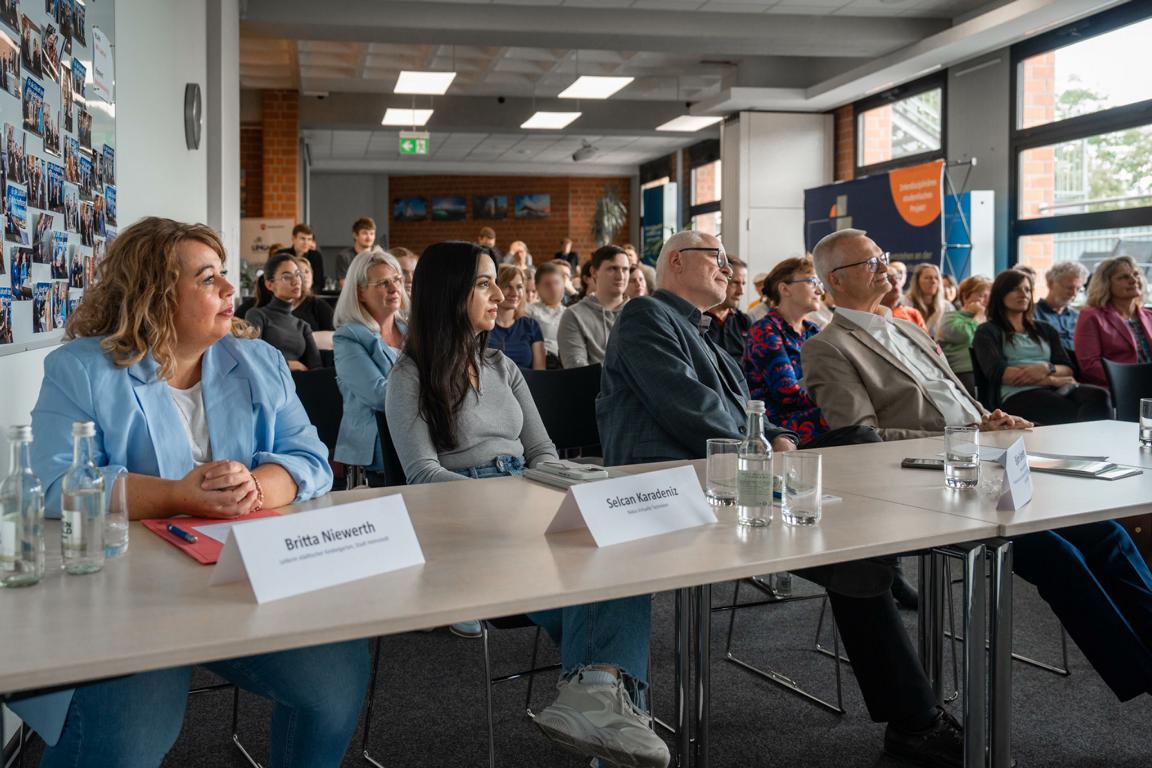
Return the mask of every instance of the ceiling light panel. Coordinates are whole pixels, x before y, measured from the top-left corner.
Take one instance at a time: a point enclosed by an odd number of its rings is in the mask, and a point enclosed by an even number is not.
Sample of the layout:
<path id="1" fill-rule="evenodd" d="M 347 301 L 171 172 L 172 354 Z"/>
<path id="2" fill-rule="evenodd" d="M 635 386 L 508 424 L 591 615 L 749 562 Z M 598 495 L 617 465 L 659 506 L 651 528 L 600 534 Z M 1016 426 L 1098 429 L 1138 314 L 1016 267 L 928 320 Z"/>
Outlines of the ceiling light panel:
<path id="1" fill-rule="evenodd" d="M 380 125 L 389 126 L 399 126 L 404 127 L 425 126 L 434 111 L 430 109 L 418 109 L 394 108 L 388 107 Z"/>
<path id="2" fill-rule="evenodd" d="M 559 98 L 584 99 L 606 99 L 634 81 L 633 77 L 580 76 L 576 81 L 559 94 Z"/>
<path id="3" fill-rule="evenodd" d="M 456 76 L 456 72 L 401 70 L 393 93 L 398 94 L 429 95 L 443 95 L 447 90 Z"/>
<path id="4" fill-rule="evenodd" d="M 657 127 L 656 130 L 661 131 L 694 132 L 718 123 L 722 121 L 723 117 L 713 116 L 698 116 L 684 115 L 669 121 Z"/>
<path id="5" fill-rule="evenodd" d="M 519 126 L 523 129 L 563 129 L 581 116 L 582 112 L 561 112 L 539 111 Z"/>

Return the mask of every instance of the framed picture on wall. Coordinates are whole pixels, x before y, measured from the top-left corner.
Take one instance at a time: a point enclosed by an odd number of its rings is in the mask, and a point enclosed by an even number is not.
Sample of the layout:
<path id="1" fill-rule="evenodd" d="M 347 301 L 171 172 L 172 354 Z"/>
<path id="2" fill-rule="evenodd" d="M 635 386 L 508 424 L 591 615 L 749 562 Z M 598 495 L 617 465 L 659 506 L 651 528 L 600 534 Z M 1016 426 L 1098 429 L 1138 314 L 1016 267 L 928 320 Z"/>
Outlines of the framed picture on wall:
<path id="1" fill-rule="evenodd" d="M 506 195 L 473 195 L 473 219 L 481 219 L 500 220 L 507 218 L 508 206 L 508 199 Z"/>
<path id="2" fill-rule="evenodd" d="M 534 219 L 548 218 L 550 214 L 550 194 L 528 194 L 515 196 L 515 218 Z"/>
<path id="3" fill-rule="evenodd" d="M 408 198 L 395 198 L 393 202 L 392 217 L 393 221 L 406 222 L 421 221 L 427 219 L 428 215 L 427 200 L 422 197 L 410 197 Z"/>
<path id="4" fill-rule="evenodd" d="M 467 205 L 464 196 L 432 196 L 431 201 L 431 217 L 433 221 L 456 221 L 465 220 L 467 213 Z"/>

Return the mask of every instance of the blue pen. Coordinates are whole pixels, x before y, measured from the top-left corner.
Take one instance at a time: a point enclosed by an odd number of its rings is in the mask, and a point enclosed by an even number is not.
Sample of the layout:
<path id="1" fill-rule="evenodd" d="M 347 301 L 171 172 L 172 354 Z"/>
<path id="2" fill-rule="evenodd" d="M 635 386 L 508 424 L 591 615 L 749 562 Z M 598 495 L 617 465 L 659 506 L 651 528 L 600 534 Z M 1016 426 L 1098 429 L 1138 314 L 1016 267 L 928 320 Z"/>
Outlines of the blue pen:
<path id="1" fill-rule="evenodd" d="M 173 524 L 169 523 L 167 527 L 168 532 L 189 543 L 194 544 L 198 542 L 198 537 L 180 528 Z"/>

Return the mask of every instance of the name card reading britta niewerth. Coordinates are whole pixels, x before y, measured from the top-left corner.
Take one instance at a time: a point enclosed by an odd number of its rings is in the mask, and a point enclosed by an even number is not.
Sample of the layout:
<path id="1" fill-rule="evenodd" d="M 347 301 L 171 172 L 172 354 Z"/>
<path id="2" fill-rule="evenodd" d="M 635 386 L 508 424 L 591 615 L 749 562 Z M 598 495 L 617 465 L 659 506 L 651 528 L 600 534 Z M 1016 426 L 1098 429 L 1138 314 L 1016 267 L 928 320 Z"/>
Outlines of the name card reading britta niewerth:
<path id="1" fill-rule="evenodd" d="M 1004 468 L 1005 472 L 1001 496 L 996 508 L 1001 511 L 1015 511 L 1020 509 L 1031 501 L 1033 493 L 1028 457 L 1023 438 L 1019 438 L 1010 445 L 998 461 Z"/>
<path id="2" fill-rule="evenodd" d="M 259 604 L 312 591 L 423 563 L 424 557 L 401 496 L 394 495 L 280 517 L 269 518 L 232 528 L 210 580 L 212 586 L 248 579 Z"/>
<path id="3" fill-rule="evenodd" d="M 695 470 L 690 465 L 606 480 L 583 483 L 570 487 L 546 534 L 587 527 L 598 546 L 606 546 L 716 522 L 715 516 L 703 493 Z"/>

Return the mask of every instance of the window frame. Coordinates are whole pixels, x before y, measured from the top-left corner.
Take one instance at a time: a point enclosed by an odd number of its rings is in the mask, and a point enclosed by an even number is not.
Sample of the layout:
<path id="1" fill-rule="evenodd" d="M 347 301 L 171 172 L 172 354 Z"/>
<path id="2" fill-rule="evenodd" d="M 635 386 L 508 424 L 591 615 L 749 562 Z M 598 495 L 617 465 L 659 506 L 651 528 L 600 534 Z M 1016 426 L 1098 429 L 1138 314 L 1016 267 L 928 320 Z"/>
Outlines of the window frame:
<path id="1" fill-rule="evenodd" d="M 943 70 L 918 80 L 891 88 L 853 103 L 853 152 L 854 174 L 856 178 L 885 172 L 938 159 L 944 159 L 946 155 L 948 114 L 948 93 L 947 72 Z M 861 133 L 859 119 L 863 113 L 880 106 L 889 105 L 937 89 L 941 89 L 940 149 L 922 152 L 882 162 L 865 165 L 861 164 Z"/>
<path id="2" fill-rule="evenodd" d="M 1010 52 L 1010 117 L 1008 209 L 1009 213 L 1008 266 L 1018 264 L 1020 237 L 1146 226 L 1152 224 L 1152 205 L 1113 210 L 1022 219 L 1019 211 L 1020 195 L 1020 163 L 1022 153 L 1028 150 L 1152 124 L 1152 98 L 1143 101 L 1026 128 L 1019 128 L 1020 81 L 1019 70 L 1021 63 L 1027 59 L 1152 18 L 1152 6 L 1135 3 L 1117 7 L 1014 45 Z"/>

